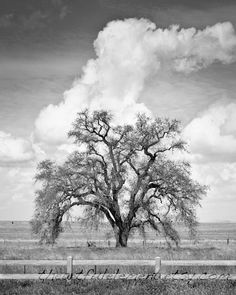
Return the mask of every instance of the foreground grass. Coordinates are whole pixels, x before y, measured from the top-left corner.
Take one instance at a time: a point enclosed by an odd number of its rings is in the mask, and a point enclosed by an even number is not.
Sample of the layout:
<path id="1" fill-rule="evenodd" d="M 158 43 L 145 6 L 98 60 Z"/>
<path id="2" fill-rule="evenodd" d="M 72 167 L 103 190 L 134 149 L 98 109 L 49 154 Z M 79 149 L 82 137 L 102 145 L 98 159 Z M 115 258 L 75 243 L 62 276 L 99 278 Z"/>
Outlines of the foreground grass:
<path id="1" fill-rule="evenodd" d="M 61 294 L 65 295 L 88 294 L 90 295 L 99 294 L 109 295 L 107 294 L 120 295 L 124 294 L 127 295 L 160 294 L 167 295 L 178 294 L 185 295 L 183 294 L 194 295 L 231 295 L 236 294 L 236 282 L 224 281 L 196 281 L 192 282 L 180 281 L 166 281 L 164 280 L 160 281 L 156 280 L 152 281 L 88 281 L 78 281 L 71 281 L 73 282 L 63 281 L 38 282 L 32 281 L 0 281 L 0 295 L 31 295 L 35 294 L 44 295 L 48 294 L 53 295 L 57 295 Z"/>

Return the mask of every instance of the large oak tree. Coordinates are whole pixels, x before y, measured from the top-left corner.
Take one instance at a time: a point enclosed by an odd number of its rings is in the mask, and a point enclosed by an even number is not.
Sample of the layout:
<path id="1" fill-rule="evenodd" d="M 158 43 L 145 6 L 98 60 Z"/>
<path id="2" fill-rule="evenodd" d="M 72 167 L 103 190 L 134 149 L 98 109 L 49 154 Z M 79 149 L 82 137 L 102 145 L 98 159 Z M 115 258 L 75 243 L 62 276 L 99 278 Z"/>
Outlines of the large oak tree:
<path id="1" fill-rule="evenodd" d="M 32 221 L 33 231 L 41 236 L 41 240 L 53 243 L 60 233 L 63 217 L 73 206 L 80 206 L 85 209 L 82 214 L 82 218 L 97 219 L 106 219 L 113 230 L 116 241 L 116 246 L 126 247 L 129 235 L 135 229 L 143 229 L 150 227 L 163 234 L 168 240 L 178 243 L 180 237 L 174 226 L 177 221 L 184 222 L 193 235 L 197 224 L 195 210 L 207 189 L 191 179 L 190 166 L 188 162 L 174 160 L 170 155 L 176 151 L 184 150 L 185 144 L 180 138 L 179 122 L 175 120 L 162 119 L 158 118 L 154 119 L 149 118 L 145 115 L 138 115 L 134 125 L 113 125 L 112 114 L 106 111 L 96 111 L 91 113 L 86 110 L 79 114 L 69 134 L 83 150 L 72 153 L 61 166 L 49 160 L 45 160 L 39 164 L 36 179 L 42 183 L 41 189 L 37 191 L 35 215 Z"/>

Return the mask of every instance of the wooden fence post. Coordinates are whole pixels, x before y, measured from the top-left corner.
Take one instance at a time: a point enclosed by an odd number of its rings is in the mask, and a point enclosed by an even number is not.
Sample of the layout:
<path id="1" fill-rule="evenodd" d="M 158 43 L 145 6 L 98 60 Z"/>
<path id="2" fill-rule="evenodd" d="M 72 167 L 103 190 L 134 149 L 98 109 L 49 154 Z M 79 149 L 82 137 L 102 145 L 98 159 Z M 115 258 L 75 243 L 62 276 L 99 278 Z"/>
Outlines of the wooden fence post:
<path id="1" fill-rule="evenodd" d="M 72 256 L 68 256 L 67 259 L 67 274 L 71 276 L 73 273 L 73 257 Z"/>
<path id="2" fill-rule="evenodd" d="M 161 267 L 161 258 L 159 257 L 155 257 L 155 274 L 160 273 Z"/>

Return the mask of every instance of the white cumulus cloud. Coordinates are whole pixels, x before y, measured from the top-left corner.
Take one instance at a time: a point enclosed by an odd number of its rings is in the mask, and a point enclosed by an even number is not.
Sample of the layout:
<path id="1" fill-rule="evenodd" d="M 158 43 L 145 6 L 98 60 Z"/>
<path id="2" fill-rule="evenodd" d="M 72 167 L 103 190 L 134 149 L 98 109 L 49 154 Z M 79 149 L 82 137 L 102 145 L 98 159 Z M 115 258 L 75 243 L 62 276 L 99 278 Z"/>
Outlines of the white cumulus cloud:
<path id="1" fill-rule="evenodd" d="M 191 121 L 186 127 L 184 131 L 184 137 L 188 142 L 192 153 L 195 154 L 197 159 L 206 161 L 206 160 L 215 162 L 219 161 L 236 161 L 236 103 L 232 102 L 224 103 L 219 103 L 212 105 L 209 109 L 204 111 L 201 115 Z"/>
<path id="2" fill-rule="evenodd" d="M 0 131 L 0 164 L 14 163 L 21 162 L 29 161 L 33 159 L 35 155 L 35 152 L 30 141 L 26 140 L 22 138 L 13 137 L 11 134 Z"/>
<path id="3" fill-rule="evenodd" d="M 82 76 L 75 81 L 71 89 L 65 92 L 62 102 L 57 105 L 50 105 L 41 111 L 35 123 L 35 135 L 39 140 L 52 144 L 61 144 L 66 142 L 67 134 L 78 112 L 85 108 L 96 109 L 105 108 L 114 112 L 118 122 L 132 122 L 135 114 L 139 112 L 151 113 L 141 100 L 150 85 L 158 84 L 160 75 L 164 72 L 171 72 L 183 74 L 188 74 L 206 67 L 215 62 L 230 63 L 235 60 L 236 38 L 233 27 L 231 23 L 220 23 L 202 30 L 198 30 L 194 28 L 181 29 L 177 26 L 173 26 L 167 29 L 157 28 L 155 24 L 145 19 L 127 19 L 110 22 L 99 34 L 94 43 L 96 58 L 90 59 L 84 67 Z"/>

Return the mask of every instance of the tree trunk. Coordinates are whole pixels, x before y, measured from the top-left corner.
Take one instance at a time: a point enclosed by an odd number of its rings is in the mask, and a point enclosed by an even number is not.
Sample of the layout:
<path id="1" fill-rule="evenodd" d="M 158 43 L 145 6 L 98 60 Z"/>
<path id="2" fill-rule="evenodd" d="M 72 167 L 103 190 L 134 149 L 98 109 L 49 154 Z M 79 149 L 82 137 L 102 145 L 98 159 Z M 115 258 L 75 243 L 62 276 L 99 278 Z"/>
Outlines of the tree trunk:
<path id="1" fill-rule="evenodd" d="M 122 229 L 124 230 L 117 228 L 119 227 L 114 227 L 116 228 L 113 228 L 115 235 L 116 243 L 116 247 L 127 247 L 127 244 L 129 235 L 129 231 L 126 229 Z"/>

